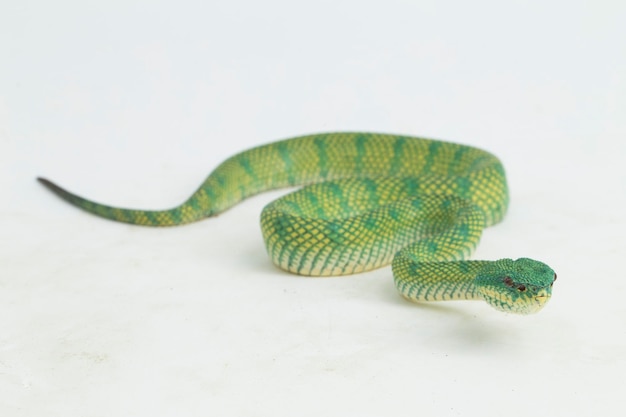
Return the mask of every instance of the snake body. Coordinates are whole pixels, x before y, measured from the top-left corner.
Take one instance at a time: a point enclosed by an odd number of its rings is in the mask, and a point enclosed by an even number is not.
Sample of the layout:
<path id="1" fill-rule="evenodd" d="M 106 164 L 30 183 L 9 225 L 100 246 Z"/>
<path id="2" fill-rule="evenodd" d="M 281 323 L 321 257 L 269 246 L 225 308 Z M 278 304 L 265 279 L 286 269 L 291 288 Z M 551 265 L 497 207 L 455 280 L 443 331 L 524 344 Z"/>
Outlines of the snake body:
<path id="1" fill-rule="evenodd" d="M 490 153 L 473 147 L 429 139 L 375 133 L 326 133 L 288 139 L 249 149 L 230 157 L 217 167 L 187 201 L 174 209 L 154 211 L 117 208 L 93 202 L 71 193 L 43 178 L 38 179 L 60 197 L 89 212 L 116 221 L 149 226 L 173 226 L 192 222 L 221 213 L 249 196 L 271 189 L 299 185 L 306 186 L 267 205 L 261 215 L 261 229 L 270 258 L 279 267 L 297 274 L 314 276 L 343 275 L 374 269 L 391 263 L 396 287 L 402 296 L 416 302 L 461 299 L 483 299 L 499 310 L 525 314 L 539 311 L 549 298 L 556 273 L 544 263 L 526 258 L 516 260 L 476 261 L 465 260 L 476 247 L 483 229 L 502 220 L 507 210 L 509 199 L 504 169 L 499 159 Z"/>

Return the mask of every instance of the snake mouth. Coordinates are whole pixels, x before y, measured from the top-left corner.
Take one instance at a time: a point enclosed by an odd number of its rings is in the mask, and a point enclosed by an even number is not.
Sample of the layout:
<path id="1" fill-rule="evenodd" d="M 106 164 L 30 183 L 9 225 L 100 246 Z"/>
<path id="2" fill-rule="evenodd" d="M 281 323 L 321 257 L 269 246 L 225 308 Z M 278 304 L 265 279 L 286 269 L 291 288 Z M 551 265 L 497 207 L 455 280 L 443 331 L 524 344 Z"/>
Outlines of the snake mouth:
<path id="1" fill-rule="evenodd" d="M 534 307 L 529 309 L 529 312 L 537 312 L 543 308 L 547 303 L 551 297 L 551 294 L 545 291 L 540 291 L 539 293 L 534 295 L 533 297 L 534 303 Z"/>
<path id="2" fill-rule="evenodd" d="M 534 299 L 537 301 L 544 302 L 548 300 L 551 296 L 551 292 L 550 294 L 546 289 L 543 289 L 539 291 L 534 295 Z"/>

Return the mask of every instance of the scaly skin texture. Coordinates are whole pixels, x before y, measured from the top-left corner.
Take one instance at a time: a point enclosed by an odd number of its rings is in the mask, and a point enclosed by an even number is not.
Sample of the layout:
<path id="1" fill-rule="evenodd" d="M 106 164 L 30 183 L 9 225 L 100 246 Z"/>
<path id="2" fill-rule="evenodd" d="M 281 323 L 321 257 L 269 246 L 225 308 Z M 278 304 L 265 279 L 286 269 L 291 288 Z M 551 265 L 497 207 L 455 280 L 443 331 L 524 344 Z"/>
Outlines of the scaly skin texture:
<path id="1" fill-rule="evenodd" d="M 252 195 L 268 190 L 289 186 L 311 184 L 270 204 L 261 213 L 261 227 L 269 255 L 276 265 L 296 274 L 319 276 L 349 274 L 374 269 L 391 263 L 396 287 L 405 298 L 416 302 L 461 299 L 484 299 L 497 309 L 525 314 L 538 311 L 550 297 L 555 274 L 547 265 L 533 260 L 465 261 L 479 241 L 483 228 L 501 221 L 508 207 L 508 191 L 503 166 L 495 156 L 478 148 L 434 140 L 375 133 L 327 133 L 289 139 L 250 149 L 230 157 L 216 168 L 193 195 L 181 205 L 169 210 L 151 211 L 116 208 L 90 201 L 71 193 L 44 179 L 38 179 L 60 197 L 89 212 L 116 221 L 149 226 L 174 226 L 216 215 Z"/>

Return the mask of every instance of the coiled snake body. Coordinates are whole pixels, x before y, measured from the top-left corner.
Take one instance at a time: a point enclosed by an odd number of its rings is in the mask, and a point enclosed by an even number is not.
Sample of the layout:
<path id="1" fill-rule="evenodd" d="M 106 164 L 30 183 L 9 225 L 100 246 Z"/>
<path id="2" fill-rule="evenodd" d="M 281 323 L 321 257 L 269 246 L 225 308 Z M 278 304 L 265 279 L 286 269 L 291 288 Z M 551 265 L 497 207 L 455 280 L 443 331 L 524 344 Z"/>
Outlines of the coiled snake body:
<path id="1" fill-rule="evenodd" d="M 152 211 L 116 208 L 90 201 L 75 195 L 42 178 L 41 182 L 62 198 L 89 212 L 116 221 L 149 226 L 174 226 L 216 215 L 252 195 L 281 187 L 308 184 L 303 188 L 276 200 L 264 208 L 261 217 L 262 232 L 269 255 L 276 265 L 295 274 L 318 276 L 351 274 L 380 267 L 391 263 L 396 287 L 405 298 L 418 302 L 460 299 L 483 299 L 499 310 L 525 314 L 539 311 L 549 298 L 556 273 L 543 263 L 529 259 L 486 261 L 465 261 L 479 241 L 483 228 L 501 221 L 508 207 L 508 191 L 503 166 L 495 156 L 477 148 L 435 140 L 374 133 L 327 133 L 288 139 L 250 149 L 228 158 L 211 173 L 197 191 L 183 204 L 170 210 Z"/>

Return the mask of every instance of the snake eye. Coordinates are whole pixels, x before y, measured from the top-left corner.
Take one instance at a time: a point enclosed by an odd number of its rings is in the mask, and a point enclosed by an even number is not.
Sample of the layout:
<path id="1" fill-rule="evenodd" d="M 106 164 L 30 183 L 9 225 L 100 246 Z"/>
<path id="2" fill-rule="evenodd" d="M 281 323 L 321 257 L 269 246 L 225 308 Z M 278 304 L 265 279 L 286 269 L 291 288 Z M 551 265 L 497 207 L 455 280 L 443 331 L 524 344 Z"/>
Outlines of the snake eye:
<path id="1" fill-rule="evenodd" d="M 524 291 L 526 290 L 526 286 L 522 284 L 519 284 L 517 287 L 518 290 L 523 292 Z"/>
<path id="2" fill-rule="evenodd" d="M 505 278 L 504 276 L 503 283 L 506 285 L 510 287 L 513 287 L 514 283 L 512 279 L 510 277 L 506 276 Z"/>

